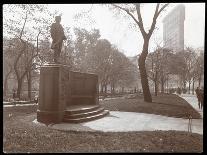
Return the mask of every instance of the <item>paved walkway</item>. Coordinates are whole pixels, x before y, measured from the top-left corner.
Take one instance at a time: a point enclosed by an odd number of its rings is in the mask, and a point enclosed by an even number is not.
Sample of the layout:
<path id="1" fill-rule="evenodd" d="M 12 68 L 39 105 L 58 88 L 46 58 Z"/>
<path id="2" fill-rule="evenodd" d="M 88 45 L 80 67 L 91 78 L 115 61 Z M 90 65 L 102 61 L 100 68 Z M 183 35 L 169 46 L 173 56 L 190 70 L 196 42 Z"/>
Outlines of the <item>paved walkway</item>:
<path id="1" fill-rule="evenodd" d="M 144 131 L 165 130 L 169 130 L 188 131 L 188 119 L 178 118 L 169 117 L 158 115 L 142 113 L 126 112 L 124 112 L 110 111 L 110 115 L 107 116 L 103 118 L 97 120 L 84 123 L 76 124 L 63 123 L 57 124 L 53 124 L 49 125 L 49 127 L 60 130 L 64 130 L 68 131 L 72 130 L 81 131 L 93 131 L 114 132 L 118 132 L 139 131 Z M 192 122 L 192 132 L 195 133 L 203 134 L 203 119 L 193 119 Z M 188 101 L 192 106 L 196 108 L 195 96 L 180 95 L 182 97 Z M 38 123 L 36 120 L 33 122 Z"/>
<path id="2" fill-rule="evenodd" d="M 194 109 L 200 113 L 202 118 L 203 118 L 203 110 L 199 109 L 198 105 L 198 101 L 196 95 L 188 94 L 181 94 L 180 97 L 184 98 Z"/>

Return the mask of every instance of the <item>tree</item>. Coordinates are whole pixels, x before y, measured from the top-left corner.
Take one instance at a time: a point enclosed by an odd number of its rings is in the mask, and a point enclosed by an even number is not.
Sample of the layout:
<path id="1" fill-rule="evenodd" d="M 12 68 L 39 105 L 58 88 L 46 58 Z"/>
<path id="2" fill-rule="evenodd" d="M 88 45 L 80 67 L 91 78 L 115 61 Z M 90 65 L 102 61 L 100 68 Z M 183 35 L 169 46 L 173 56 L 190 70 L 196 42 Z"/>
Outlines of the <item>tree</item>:
<path id="1" fill-rule="evenodd" d="M 111 51 L 110 59 L 109 63 L 111 64 L 109 76 L 109 80 L 111 87 L 111 93 L 115 93 L 115 87 L 118 86 L 124 87 L 129 86 L 132 84 L 134 84 L 134 81 L 136 81 L 136 78 L 138 75 L 137 69 L 135 65 L 130 62 L 130 60 L 114 46 L 112 46 Z"/>
<path id="2" fill-rule="evenodd" d="M 107 93 L 107 86 L 110 85 L 111 87 L 111 93 L 115 93 L 115 87 L 119 85 L 119 86 L 123 86 L 123 87 L 130 84 L 134 81 L 136 70 L 136 68 L 123 53 L 119 52 L 119 51 L 116 46 L 112 45 L 108 40 L 104 39 L 99 39 L 96 45 L 86 56 L 84 60 L 85 67 L 87 68 L 86 72 L 92 72 L 98 74 L 99 78 L 99 83 L 101 87 L 101 92 Z"/>
<path id="3" fill-rule="evenodd" d="M 94 29 L 90 31 L 88 31 L 85 29 L 78 28 L 74 28 L 74 32 L 76 36 L 76 39 L 74 45 L 74 62 L 75 70 L 82 71 L 86 71 L 87 67 L 86 61 L 84 61 L 88 53 L 93 50 L 93 49 L 96 45 L 98 40 L 100 37 L 100 33 L 98 29 Z"/>
<path id="4" fill-rule="evenodd" d="M 203 77 L 204 71 L 204 54 L 203 49 L 199 55 L 197 55 L 196 59 L 196 63 L 194 69 L 195 76 L 195 80 L 198 80 L 198 87 L 202 86 L 201 85 L 202 75 Z"/>
<path id="5" fill-rule="evenodd" d="M 156 52 L 150 53 L 148 55 L 146 61 L 146 63 L 148 74 L 149 79 L 153 81 L 154 85 L 154 89 L 155 95 L 156 97 L 158 93 L 158 85 L 159 79 L 160 73 L 159 75 L 160 63 L 160 54 L 159 50 L 154 51 Z"/>
<path id="6" fill-rule="evenodd" d="M 200 53 L 196 53 L 196 49 L 195 49 L 191 47 L 186 47 L 186 49 L 184 53 L 183 54 L 184 62 L 186 65 L 185 73 L 186 75 L 186 82 L 188 82 L 188 90 L 190 94 L 191 86 L 192 83 L 192 92 L 194 95 L 194 85 L 196 80 L 198 80 L 198 85 L 200 88 L 200 84 L 201 78 L 203 74 L 204 58 L 202 52 Z"/>
<path id="7" fill-rule="evenodd" d="M 105 94 L 107 90 L 107 85 L 109 81 L 110 67 L 110 62 L 111 48 L 111 44 L 108 40 L 104 39 L 99 39 L 97 42 L 96 46 L 91 50 L 88 54 L 85 59 L 85 63 L 83 64 L 87 64 L 87 70 L 85 71 L 92 72 L 98 74 L 99 78 L 99 82 L 101 86 L 101 91 L 102 93 L 104 88 L 105 90 L 104 89 Z M 86 65 L 85 66 L 86 68 Z"/>
<path id="8" fill-rule="evenodd" d="M 31 84 L 30 86 L 31 80 L 31 70 L 34 69 L 35 60 L 38 56 L 39 54 L 39 50 L 38 46 L 40 38 L 40 34 L 42 35 L 42 39 L 43 38 L 47 36 L 42 34 L 48 34 L 49 27 L 49 23 L 51 18 L 51 15 L 47 9 L 46 5 L 28 4 L 16 4 L 14 5 L 10 4 L 8 5 L 4 5 L 4 35 L 11 37 L 9 38 L 14 38 L 14 43 L 15 47 L 13 48 L 15 51 L 15 56 L 14 54 L 15 59 L 13 65 L 13 66 L 17 81 L 17 97 L 20 98 L 22 83 L 25 77 L 26 76 L 27 76 L 28 84 L 28 90 L 29 88 L 28 95 L 30 99 L 31 97 L 30 92 Z M 43 16 L 41 14 L 48 15 L 47 17 Z"/>
<path id="9" fill-rule="evenodd" d="M 186 50 L 176 53 L 177 57 L 182 61 L 182 65 L 181 65 L 182 67 L 179 73 L 179 74 L 181 78 L 182 84 L 184 89 L 186 89 L 186 85 L 187 83 L 189 84 L 188 89 L 189 87 L 189 94 L 190 92 L 190 87 L 192 80 L 193 76 L 195 75 L 193 69 L 194 71 L 194 67 L 196 63 L 196 59 L 195 58 L 196 56 L 194 52 L 191 48 L 186 48 Z"/>
<path id="10" fill-rule="evenodd" d="M 3 82 L 4 80 L 3 85 L 3 94 L 5 98 L 7 96 L 8 84 L 8 80 L 10 76 L 13 72 L 13 63 L 14 59 L 12 59 L 13 51 L 11 50 L 11 46 L 8 39 L 4 38 L 3 39 Z"/>
<path id="11" fill-rule="evenodd" d="M 114 7 L 119 9 L 127 13 L 135 22 L 139 28 L 139 29 L 141 32 L 144 42 L 142 51 L 140 56 L 138 60 L 139 67 L 141 79 L 142 86 L 144 97 L 144 101 L 148 102 L 152 102 L 152 98 L 150 93 L 148 81 L 145 65 L 145 61 L 148 54 L 149 41 L 152 34 L 154 30 L 156 25 L 157 19 L 162 11 L 169 5 L 167 4 L 165 4 L 161 6 L 160 6 L 159 2 L 156 6 L 156 8 L 153 16 L 153 20 L 150 28 L 147 33 L 144 28 L 143 23 L 142 17 L 140 9 L 140 4 L 138 3 L 139 4 L 135 4 L 132 6 L 128 7 L 128 5 L 122 6 L 124 5 L 119 5 L 113 4 Z M 137 15 L 137 17 L 132 13 L 136 11 Z"/>
<path id="12" fill-rule="evenodd" d="M 195 52 L 193 48 L 187 47 L 186 50 L 189 54 L 189 56 L 187 60 L 186 59 L 187 71 L 186 69 L 187 73 L 187 75 L 188 85 L 189 83 L 188 88 L 189 93 L 190 95 L 191 85 L 192 81 L 194 83 L 195 78 L 196 74 L 195 73 L 196 57 L 197 57 Z"/>
<path id="13" fill-rule="evenodd" d="M 156 50 L 148 55 L 146 63 L 147 68 L 148 72 L 148 77 L 154 82 L 155 88 L 155 96 L 157 96 L 159 86 L 158 88 L 159 83 L 161 86 L 161 92 L 164 93 L 164 86 L 169 78 L 170 73 L 171 74 L 174 74 L 175 71 L 173 70 L 175 65 L 174 59 L 174 55 L 171 50 L 158 46 Z"/>

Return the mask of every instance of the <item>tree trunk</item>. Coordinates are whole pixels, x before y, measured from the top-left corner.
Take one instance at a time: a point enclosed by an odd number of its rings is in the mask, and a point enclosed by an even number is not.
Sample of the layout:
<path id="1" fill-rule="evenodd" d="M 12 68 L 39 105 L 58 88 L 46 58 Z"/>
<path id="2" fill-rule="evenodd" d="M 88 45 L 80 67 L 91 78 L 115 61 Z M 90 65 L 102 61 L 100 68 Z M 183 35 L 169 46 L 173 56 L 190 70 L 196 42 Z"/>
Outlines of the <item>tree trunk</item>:
<path id="1" fill-rule="evenodd" d="M 17 89 L 17 96 L 16 97 L 20 99 L 21 99 L 21 95 L 20 97 L 21 93 L 22 85 L 22 80 L 23 82 L 22 78 L 21 78 L 17 80 L 18 84 Z"/>
<path id="2" fill-rule="evenodd" d="M 194 96 L 194 88 L 195 78 L 193 76 L 193 81 L 192 85 L 193 83 L 192 88 L 192 93 Z"/>
<path id="3" fill-rule="evenodd" d="M 115 85 L 113 81 L 112 86 L 112 93 L 115 94 Z"/>
<path id="4" fill-rule="evenodd" d="M 106 95 L 107 91 L 107 84 L 105 82 L 104 87 L 104 92 Z"/>
<path id="5" fill-rule="evenodd" d="M 164 79 L 162 75 L 161 80 L 161 93 L 164 93 Z"/>
<path id="6" fill-rule="evenodd" d="M 167 78 L 167 82 L 166 80 L 167 84 L 167 93 L 169 93 L 169 86 L 168 79 L 168 75 Z"/>
<path id="7" fill-rule="evenodd" d="M 184 89 L 186 89 L 186 81 L 184 81 Z"/>
<path id="8" fill-rule="evenodd" d="M 110 92 L 112 95 L 112 82 L 110 82 Z"/>
<path id="9" fill-rule="evenodd" d="M 198 82 L 198 86 L 200 89 L 201 81 L 201 73 L 199 76 Z"/>
<path id="10" fill-rule="evenodd" d="M 5 96 L 7 96 L 8 84 L 8 79 L 11 72 L 11 71 L 7 73 L 5 77 L 4 84 L 3 96 L 7 97 Z"/>
<path id="11" fill-rule="evenodd" d="M 157 70 L 155 73 L 155 82 L 154 80 L 155 88 L 155 95 L 156 97 L 158 93 L 157 90 L 158 92 L 157 86 L 158 88 L 157 83 Z"/>
<path id="12" fill-rule="evenodd" d="M 24 72 L 22 76 L 20 76 L 17 68 L 18 68 L 18 63 L 20 59 L 20 58 L 25 50 L 26 48 L 26 42 L 24 42 L 21 38 L 23 30 L 23 29 L 22 29 L 20 37 L 21 43 L 22 41 L 24 45 L 21 51 L 20 51 L 18 56 L 14 63 L 14 71 L 16 75 L 18 87 L 17 85 L 17 95 L 16 97 L 20 99 L 21 90 L 22 86 L 22 82 L 24 77 L 26 74 L 26 72 Z M 26 18 L 25 21 L 26 23 Z M 24 28 L 24 26 L 22 27 Z M 25 26 L 25 23 L 24 24 Z"/>
<path id="13" fill-rule="evenodd" d="M 103 83 L 101 81 L 101 93 L 103 93 Z"/>
<path id="14" fill-rule="evenodd" d="M 188 89 L 189 93 L 190 95 L 190 89 L 191 81 L 189 79 L 189 91 Z"/>
<path id="15" fill-rule="evenodd" d="M 145 64 L 145 62 L 148 52 L 148 47 L 149 39 L 145 38 L 144 41 L 143 50 L 138 60 L 140 74 L 142 87 L 143 91 L 144 99 L 145 102 L 152 102 L 152 99 L 151 94 L 149 89 L 149 85 L 147 75 Z"/>
<path id="16" fill-rule="evenodd" d="M 155 81 L 155 96 L 157 96 L 157 81 Z"/>
<path id="17" fill-rule="evenodd" d="M 31 102 L 31 81 L 32 83 L 31 75 L 31 71 L 29 71 L 27 75 L 28 89 L 28 98 Z"/>
<path id="18" fill-rule="evenodd" d="M 4 85 L 3 96 L 6 97 L 7 95 L 8 85 L 8 81 L 7 83 L 8 79 L 6 77 L 4 81 Z"/>
<path id="19" fill-rule="evenodd" d="M 124 87 L 122 87 L 122 93 L 124 93 Z"/>

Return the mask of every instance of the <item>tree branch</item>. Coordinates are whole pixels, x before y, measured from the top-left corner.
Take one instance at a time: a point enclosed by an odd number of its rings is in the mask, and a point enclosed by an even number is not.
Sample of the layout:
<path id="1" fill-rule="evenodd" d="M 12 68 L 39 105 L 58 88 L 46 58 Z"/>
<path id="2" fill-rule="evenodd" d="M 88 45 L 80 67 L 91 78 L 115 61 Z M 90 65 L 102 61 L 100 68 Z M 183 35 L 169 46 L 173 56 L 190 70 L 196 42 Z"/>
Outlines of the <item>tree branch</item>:
<path id="1" fill-rule="evenodd" d="M 168 3 L 164 5 L 163 5 L 159 11 L 158 12 L 158 17 L 159 15 L 169 4 L 170 3 Z"/>
<path id="2" fill-rule="evenodd" d="M 19 61 L 19 60 L 26 48 L 26 42 L 24 41 L 20 38 L 21 42 L 24 44 L 23 49 L 22 49 L 17 57 L 17 58 L 14 63 L 14 70 L 16 74 L 18 80 L 19 78 L 19 74 L 17 69 L 17 65 Z"/>
<path id="3" fill-rule="evenodd" d="M 38 42 L 39 36 L 41 32 L 40 30 L 37 36 L 37 56 L 39 51 L 39 50 L 38 46 L 39 48 L 38 44 L 39 46 Z"/>
<path id="4" fill-rule="evenodd" d="M 137 12 L 138 18 L 139 22 L 138 20 L 138 25 L 142 34 L 143 37 L 145 38 L 147 34 L 146 33 L 144 29 L 142 18 L 140 10 L 140 4 L 138 3 L 139 4 L 135 4 Z"/>
<path id="5" fill-rule="evenodd" d="M 27 12 L 28 12 L 27 10 L 26 15 L 22 29 L 19 37 L 21 39 L 24 29 L 27 19 L 27 14 L 28 16 Z"/>
<path id="6" fill-rule="evenodd" d="M 115 4 L 112 4 L 113 6 L 118 8 L 124 11 L 130 16 L 132 17 L 135 22 L 139 25 L 139 23 L 137 19 L 133 16 L 134 15 L 130 13 L 128 9 L 122 7 Z"/>
<path id="7" fill-rule="evenodd" d="M 148 33 L 149 38 L 152 34 L 155 28 L 156 22 L 156 21 L 158 17 L 162 10 L 163 12 L 164 8 L 165 8 L 170 4 L 168 3 L 161 7 L 160 11 L 159 9 L 160 3 L 158 3 L 155 10 L 153 18 L 153 23 L 152 21 L 151 27 Z"/>

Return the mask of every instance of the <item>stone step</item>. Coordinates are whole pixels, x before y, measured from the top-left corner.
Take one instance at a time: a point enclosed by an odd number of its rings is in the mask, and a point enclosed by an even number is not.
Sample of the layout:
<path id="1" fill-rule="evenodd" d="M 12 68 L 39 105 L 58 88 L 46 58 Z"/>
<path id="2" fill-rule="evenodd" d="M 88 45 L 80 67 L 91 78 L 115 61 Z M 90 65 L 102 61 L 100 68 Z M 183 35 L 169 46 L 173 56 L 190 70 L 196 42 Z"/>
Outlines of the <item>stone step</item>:
<path id="1" fill-rule="evenodd" d="M 65 118 L 64 117 L 63 122 L 72 123 L 79 123 L 91 121 L 97 119 L 99 119 L 107 115 L 108 113 L 109 115 L 109 111 L 107 110 L 106 110 L 102 111 L 102 112 L 95 115 L 90 116 L 86 117 L 71 119 L 73 118 L 68 119 L 70 118 Z"/>
<path id="2" fill-rule="evenodd" d="M 100 105 L 84 105 L 86 106 L 80 105 L 74 105 L 76 106 L 71 106 L 67 107 L 67 109 L 65 111 L 65 115 L 71 115 L 76 114 L 85 113 L 97 110 L 99 107 L 100 109 Z"/>
<path id="3" fill-rule="evenodd" d="M 88 112 L 83 112 L 75 114 L 67 113 L 67 111 L 64 115 L 64 118 L 69 119 L 73 119 L 85 117 L 91 116 L 95 115 L 104 111 L 104 108 L 100 107 L 99 108 Z"/>

